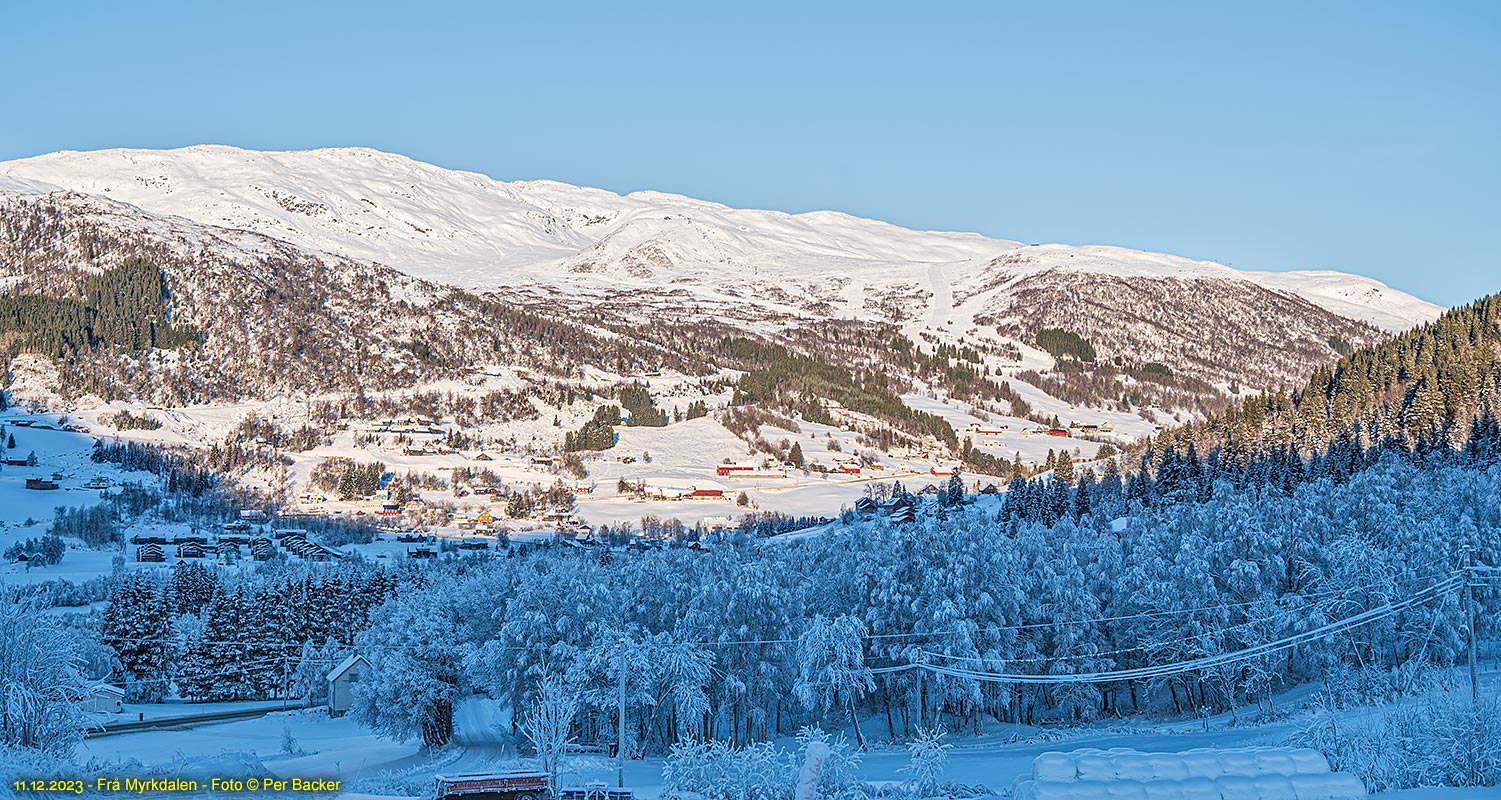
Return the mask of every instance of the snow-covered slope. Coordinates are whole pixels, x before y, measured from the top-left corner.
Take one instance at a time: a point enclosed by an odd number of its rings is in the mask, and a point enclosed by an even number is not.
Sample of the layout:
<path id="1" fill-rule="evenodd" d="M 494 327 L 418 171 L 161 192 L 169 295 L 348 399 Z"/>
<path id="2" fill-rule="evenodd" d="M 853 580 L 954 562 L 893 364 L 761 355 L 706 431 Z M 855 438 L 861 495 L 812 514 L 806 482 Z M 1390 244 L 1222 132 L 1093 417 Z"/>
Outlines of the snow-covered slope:
<path id="1" fill-rule="evenodd" d="M 1344 317 L 1364 321 L 1388 331 L 1400 331 L 1431 320 L 1443 311 L 1442 307 L 1389 287 L 1375 279 L 1328 270 L 1306 270 L 1282 272 L 1245 272 L 1245 276 L 1267 288 L 1296 295 Z"/>
<path id="2" fill-rule="evenodd" d="M 1245 273 L 1217 264 L 1119 248 L 1048 245 L 1018 261 L 1001 258 L 1022 245 L 975 234 L 917 231 L 828 211 L 800 214 L 738 209 L 672 194 L 641 192 L 624 195 L 549 181 L 502 182 L 480 174 L 445 169 L 396 155 L 356 148 L 264 153 L 223 146 L 196 146 L 170 151 L 126 150 L 56 153 L 0 164 L 0 175 L 97 195 L 216 226 L 250 230 L 320 251 L 389 265 L 419 277 L 471 289 L 540 288 L 587 296 L 678 289 L 714 306 L 756 305 L 776 313 L 868 317 L 918 325 L 951 317 L 939 302 L 967 296 L 962 286 L 947 294 L 944 280 L 999 287 L 1033 272 L 1055 270 L 1115 277 L 1184 278 L 1247 282 L 1299 297 L 1331 312 L 1393 331 L 1434 318 L 1440 308 L 1365 278 L 1337 273 Z"/>

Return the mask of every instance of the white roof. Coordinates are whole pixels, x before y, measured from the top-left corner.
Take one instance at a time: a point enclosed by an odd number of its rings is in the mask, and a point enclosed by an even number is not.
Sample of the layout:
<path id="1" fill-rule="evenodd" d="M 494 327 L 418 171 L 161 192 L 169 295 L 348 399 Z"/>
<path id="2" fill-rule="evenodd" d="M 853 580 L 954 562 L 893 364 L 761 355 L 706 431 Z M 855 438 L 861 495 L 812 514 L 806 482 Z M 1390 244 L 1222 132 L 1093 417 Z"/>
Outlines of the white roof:
<path id="1" fill-rule="evenodd" d="M 115 696 L 123 698 L 125 695 L 125 689 L 109 684 L 101 684 L 93 688 L 92 694 L 98 695 L 102 694 Z"/>
<path id="2" fill-rule="evenodd" d="M 358 662 L 369 666 L 367 661 L 359 653 L 352 653 L 326 674 L 326 679 L 330 681 L 335 680 Z"/>

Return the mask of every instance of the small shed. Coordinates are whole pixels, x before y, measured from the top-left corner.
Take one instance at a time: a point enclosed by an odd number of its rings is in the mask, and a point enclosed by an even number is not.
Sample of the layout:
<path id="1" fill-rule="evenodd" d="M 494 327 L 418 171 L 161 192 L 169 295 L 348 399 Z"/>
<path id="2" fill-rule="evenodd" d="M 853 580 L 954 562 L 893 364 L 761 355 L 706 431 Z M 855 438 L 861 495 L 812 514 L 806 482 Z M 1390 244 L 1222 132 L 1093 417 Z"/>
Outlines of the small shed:
<path id="1" fill-rule="evenodd" d="M 327 673 L 328 693 L 328 709 L 330 716 L 341 716 L 348 712 L 352 704 L 352 693 L 353 685 L 361 680 L 364 672 L 369 669 L 369 663 L 360 655 L 356 653 L 350 655 Z"/>
<path id="2" fill-rule="evenodd" d="M 100 684 L 92 689 L 83 699 L 83 709 L 85 713 L 121 713 L 125 692 L 122 688 L 108 684 Z"/>

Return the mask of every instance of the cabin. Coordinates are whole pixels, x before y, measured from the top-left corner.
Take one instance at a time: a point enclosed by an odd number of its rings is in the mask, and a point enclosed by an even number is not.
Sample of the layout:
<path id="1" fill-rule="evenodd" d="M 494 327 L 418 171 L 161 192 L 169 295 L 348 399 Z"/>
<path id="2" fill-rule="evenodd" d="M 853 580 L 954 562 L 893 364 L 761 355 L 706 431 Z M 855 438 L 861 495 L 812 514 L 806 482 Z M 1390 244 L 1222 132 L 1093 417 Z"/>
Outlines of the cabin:
<path id="1" fill-rule="evenodd" d="M 364 673 L 371 667 L 362 656 L 356 653 L 347 657 L 327 673 L 328 695 L 327 705 L 329 716 L 334 717 L 344 716 L 352 706 L 352 694 L 353 686 L 360 681 Z"/>
<path id="2" fill-rule="evenodd" d="M 383 504 L 381 510 L 377 512 L 377 515 L 390 517 L 399 516 L 401 512 L 401 507 L 397 504 Z"/>
<path id="3" fill-rule="evenodd" d="M 953 475 L 953 468 L 940 468 L 935 466 L 930 468 L 930 474 L 939 477 L 948 477 Z"/>
<path id="4" fill-rule="evenodd" d="M 720 476 L 740 476 L 749 475 L 754 472 L 755 468 L 750 466 L 736 465 L 719 465 L 716 469 L 716 474 Z"/>
<path id="5" fill-rule="evenodd" d="M 248 523 L 263 523 L 268 521 L 268 515 L 265 511 L 258 509 L 243 509 L 238 512 L 239 520 Z"/>
<path id="6" fill-rule="evenodd" d="M 437 554 L 435 550 L 429 547 L 417 547 L 407 551 L 408 558 L 417 559 L 429 559 L 436 558 Z"/>
<path id="7" fill-rule="evenodd" d="M 101 684 L 92 688 L 83 698 L 82 709 L 85 713 L 114 714 L 123 713 L 122 703 L 125 697 L 125 689 L 109 684 Z"/>
<path id="8" fill-rule="evenodd" d="M 484 452 L 480 452 L 471 459 L 471 460 L 479 462 L 488 462 L 493 461 L 493 458 Z"/>
<path id="9" fill-rule="evenodd" d="M 838 472 L 845 474 L 859 475 L 862 474 L 862 469 L 860 465 L 856 464 L 840 464 L 838 468 Z"/>
<path id="10" fill-rule="evenodd" d="M 204 549 L 202 545 L 197 542 L 191 541 L 187 541 L 177 544 L 176 556 L 181 559 L 188 559 L 186 558 L 198 559 L 204 557 Z"/>
<path id="11" fill-rule="evenodd" d="M 723 495 L 723 490 L 719 489 L 694 489 L 688 496 L 693 499 L 722 499 Z"/>
<path id="12" fill-rule="evenodd" d="M 474 517 L 472 521 L 477 524 L 492 524 L 494 521 L 494 516 L 490 510 L 484 510 Z"/>
<path id="13" fill-rule="evenodd" d="M 1066 428 L 1051 428 L 1047 431 L 1047 435 L 1058 437 L 1063 437 L 1067 438 L 1071 437 L 1070 431 Z"/>
<path id="14" fill-rule="evenodd" d="M 32 490 L 58 490 L 59 484 L 54 481 L 37 478 L 27 478 L 25 482 L 25 488 Z"/>
<path id="15" fill-rule="evenodd" d="M 165 563 L 165 558 L 161 546 L 155 543 L 148 543 L 140 546 L 137 550 L 137 561 L 141 563 Z"/>
<path id="16" fill-rule="evenodd" d="M 4 459 L 2 463 L 6 466 L 21 467 L 25 467 L 29 465 L 26 459 Z"/>
<path id="17" fill-rule="evenodd" d="M 854 507 L 855 513 L 865 518 L 869 518 L 875 515 L 880 508 L 876 501 L 868 497 L 862 497 L 856 500 Z"/>

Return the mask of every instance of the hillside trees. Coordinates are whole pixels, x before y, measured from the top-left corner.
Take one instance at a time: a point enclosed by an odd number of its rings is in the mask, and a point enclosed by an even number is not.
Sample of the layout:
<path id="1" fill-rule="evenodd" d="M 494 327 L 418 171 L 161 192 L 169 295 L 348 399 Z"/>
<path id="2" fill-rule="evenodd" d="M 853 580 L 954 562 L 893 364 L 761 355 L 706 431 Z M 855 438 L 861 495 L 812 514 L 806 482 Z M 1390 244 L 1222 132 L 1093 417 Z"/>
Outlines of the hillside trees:
<path id="1" fill-rule="evenodd" d="M 613 447 L 617 441 L 614 426 L 620 420 L 620 407 L 613 405 L 604 405 L 597 408 L 593 418 L 584 424 L 579 430 L 565 434 L 564 450 L 571 452 L 586 450 L 604 450 Z"/>

